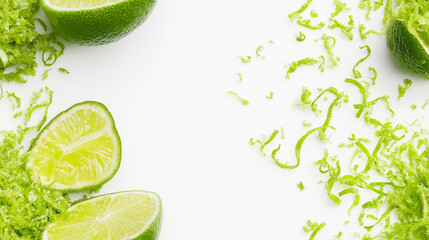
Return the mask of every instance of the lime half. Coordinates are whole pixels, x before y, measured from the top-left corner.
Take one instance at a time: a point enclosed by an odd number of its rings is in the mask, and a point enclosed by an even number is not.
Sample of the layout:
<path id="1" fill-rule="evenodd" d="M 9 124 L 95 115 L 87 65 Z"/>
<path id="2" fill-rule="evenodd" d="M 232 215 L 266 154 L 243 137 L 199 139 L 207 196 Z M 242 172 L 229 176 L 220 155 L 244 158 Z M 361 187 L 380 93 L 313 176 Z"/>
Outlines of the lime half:
<path id="1" fill-rule="evenodd" d="M 145 21 L 154 7 L 156 0 L 59 0 L 41 0 L 41 4 L 44 11 L 56 32 L 67 41 L 73 43 L 81 45 L 100 45 L 116 41 L 127 35 Z"/>
<path id="2" fill-rule="evenodd" d="M 44 187 L 48 188 L 61 190 L 65 192 L 88 190 L 96 188 L 100 186 L 112 178 L 117 171 L 120 165 L 121 153 L 121 143 L 112 116 L 104 105 L 100 103 L 91 101 L 87 101 L 75 105 L 56 116 L 38 135 L 31 146 L 29 152 L 27 168 L 31 170 Z"/>
<path id="3" fill-rule="evenodd" d="M 162 206 L 160 198 L 156 193 L 143 191 L 127 191 L 96 197 L 79 203 L 73 206 L 68 210 L 68 214 L 65 218 L 61 218 L 49 225 L 43 234 L 43 240 L 126 240 L 130 239 L 149 240 L 153 240 L 158 238 L 160 228 L 162 219 Z"/>
<path id="4" fill-rule="evenodd" d="M 423 35 L 410 27 L 407 26 L 403 21 L 397 20 L 392 19 L 390 22 L 386 32 L 387 46 L 395 62 L 401 66 L 408 71 L 421 77 L 428 79 L 429 77 L 429 48 L 426 43 L 421 39 L 425 39 Z"/>

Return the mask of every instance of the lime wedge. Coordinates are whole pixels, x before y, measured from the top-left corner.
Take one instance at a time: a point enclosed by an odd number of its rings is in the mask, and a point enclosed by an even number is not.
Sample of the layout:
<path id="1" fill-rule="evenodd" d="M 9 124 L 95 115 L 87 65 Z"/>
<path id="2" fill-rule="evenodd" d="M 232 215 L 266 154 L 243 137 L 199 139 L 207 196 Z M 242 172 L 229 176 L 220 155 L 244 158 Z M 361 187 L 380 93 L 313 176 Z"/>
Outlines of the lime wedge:
<path id="1" fill-rule="evenodd" d="M 58 115 L 43 128 L 30 147 L 27 166 L 39 180 L 42 186 L 47 188 L 61 190 L 65 192 L 70 192 L 94 189 L 105 183 L 112 178 L 119 168 L 121 156 L 121 143 L 112 116 L 104 105 L 100 103 L 91 101 L 76 104 Z"/>
<path id="2" fill-rule="evenodd" d="M 386 31 L 387 46 L 394 61 L 406 70 L 423 78 L 429 79 L 429 48 L 423 39 L 426 39 L 425 33 L 419 32 L 406 25 L 403 21 L 392 19 Z"/>
<path id="3" fill-rule="evenodd" d="M 147 19 L 157 0 L 60 0 L 42 0 L 41 3 L 43 10 L 50 21 L 56 33 L 60 35 L 65 40 L 69 42 L 81 45 L 100 45 L 116 41 L 127 35 L 133 30 L 139 26 Z"/>
<path id="4" fill-rule="evenodd" d="M 149 240 L 153 240 L 158 238 L 160 228 L 162 219 L 162 206 L 160 198 L 156 193 L 143 191 L 127 191 L 96 197 L 79 203 L 71 207 L 68 211 L 68 216 L 59 219 L 48 226 L 43 234 L 43 240 L 126 240 L 130 239 Z"/>

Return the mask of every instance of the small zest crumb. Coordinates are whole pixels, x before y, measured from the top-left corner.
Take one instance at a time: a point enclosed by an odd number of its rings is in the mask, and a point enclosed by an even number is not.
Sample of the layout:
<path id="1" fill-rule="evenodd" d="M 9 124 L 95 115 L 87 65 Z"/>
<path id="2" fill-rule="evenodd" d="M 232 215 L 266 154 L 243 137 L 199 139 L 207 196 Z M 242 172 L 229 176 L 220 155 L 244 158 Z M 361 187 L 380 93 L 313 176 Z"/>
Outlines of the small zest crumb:
<path id="1" fill-rule="evenodd" d="M 305 188 L 302 182 L 302 181 L 297 184 L 297 185 L 300 191 L 303 191 Z"/>
<path id="2" fill-rule="evenodd" d="M 252 59 L 251 56 L 242 56 L 238 57 L 240 58 L 242 63 L 250 63 Z"/>
<path id="3" fill-rule="evenodd" d="M 237 97 L 237 99 L 243 104 L 241 105 L 245 105 L 249 104 L 249 101 L 245 99 L 240 96 L 236 92 L 230 91 L 228 91 L 227 94 L 230 94 Z"/>
<path id="4" fill-rule="evenodd" d="M 70 74 L 70 73 L 67 69 L 63 68 L 59 68 L 59 71 L 63 73 Z"/>
<path id="5" fill-rule="evenodd" d="M 269 95 L 266 96 L 267 99 L 272 100 L 274 95 L 274 92 L 271 91 L 269 94 Z"/>

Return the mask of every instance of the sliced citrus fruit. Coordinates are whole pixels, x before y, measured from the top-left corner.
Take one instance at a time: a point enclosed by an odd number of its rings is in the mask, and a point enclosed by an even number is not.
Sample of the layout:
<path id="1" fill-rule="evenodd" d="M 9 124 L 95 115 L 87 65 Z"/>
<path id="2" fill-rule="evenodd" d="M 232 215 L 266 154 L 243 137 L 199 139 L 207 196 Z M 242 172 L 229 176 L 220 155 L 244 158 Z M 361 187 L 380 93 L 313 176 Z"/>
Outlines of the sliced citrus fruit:
<path id="1" fill-rule="evenodd" d="M 161 227 L 162 215 L 162 204 L 160 198 L 156 193 L 144 191 L 127 191 L 97 197 L 78 203 L 70 208 L 66 217 L 56 220 L 47 227 L 43 234 L 43 240 L 126 240 L 130 239 L 149 240 L 157 239 Z"/>
<path id="2" fill-rule="evenodd" d="M 424 33 L 417 31 L 411 27 L 407 26 L 403 21 L 392 19 L 390 22 L 386 32 L 387 46 L 395 62 L 408 71 L 421 77 L 428 79 L 429 77 L 429 48 L 423 39 L 425 39 Z"/>
<path id="3" fill-rule="evenodd" d="M 29 150 L 27 168 L 30 169 L 39 180 L 42 186 L 48 188 L 61 190 L 65 192 L 88 190 L 96 188 L 105 183 L 112 178 L 117 171 L 120 165 L 121 153 L 121 142 L 118 134 L 111 114 L 103 104 L 91 101 L 76 104 L 58 115 L 52 120 L 42 130 L 33 142 Z"/>
<path id="4" fill-rule="evenodd" d="M 44 11 L 56 32 L 67 41 L 81 45 L 97 45 L 104 44 L 116 41 L 127 35 L 145 21 L 154 7 L 156 0 L 59 0 L 42 0 L 41 4 Z"/>

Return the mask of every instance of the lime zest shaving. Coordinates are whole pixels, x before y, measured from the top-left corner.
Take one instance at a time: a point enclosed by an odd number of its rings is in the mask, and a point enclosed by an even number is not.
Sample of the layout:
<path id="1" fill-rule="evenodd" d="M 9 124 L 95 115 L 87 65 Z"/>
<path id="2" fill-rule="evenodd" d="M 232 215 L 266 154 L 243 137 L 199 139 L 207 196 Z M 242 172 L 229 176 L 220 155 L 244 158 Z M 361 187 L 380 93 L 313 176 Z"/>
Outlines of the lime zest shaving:
<path id="1" fill-rule="evenodd" d="M 35 18 L 36 21 L 41 25 L 45 32 L 49 31 L 48 30 L 48 27 L 46 23 L 42 20 L 39 18 Z"/>
<path id="2" fill-rule="evenodd" d="M 319 223 L 315 222 L 311 222 L 309 219 L 307 222 L 307 225 L 303 226 L 303 230 L 307 233 L 308 233 L 312 232 L 310 236 L 309 240 L 313 240 L 317 234 L 326 224 L 325 222 Z"/>
<path id="3" fill-rule="evenodd" d="M 341 239 L 341 238 L 343 234 L 344 233 L 340 231 L 337 235 L 334 236 L 335 239 Z"/>
<path id="4" fill-rule="evenodd" d="M 51 71 L 51 69 L 46 69 L 42 75 L 42 80 L 46 80 L 48 76 L 49 71 Z"/>
<path id="5" fill-rule="evenodd" d="M 412 81 L 409 79 L 404 79 L 403 82 L 404 82 L 404 86 L 398 85 L 398 98 L 396 99 L 400 100 L 400 98 L 404 97 L 404 96 L 406 92 L 412 85 Z"/>
<path id="6" fill-rule="evenodd" d="M 290 77 L 290 73 L 292 73 L 296 71 L 298 67 L 305 65 L 313 65 L 319 63 L 319 60 L 314 58 L 306 57 L 306 58 L 296 61 L 294 61 L 290 64 L 288 70 L 287 68 L 286 78 L 289 79 Z"/>
<path id="7" fill-rule="evenodd" d="M 360 0 L 358 4 L 358 7 L 362 9 L 366 9 L 367 11 L 366 15 L 365 13 L 365 18 L 368 20 L 370 20 L 370 13 L 379 9 L 384 4 L 384 0 L 375 1 L 373 0 Z"/>
<path id="8" fill-rule="evenodd" d="M 300 41 L 304 41 L 306 37 L 300 30 L 297 36 L 296 35 L 296 40 L 302 42 Z"/>
<path id="9" fill-rule="evenodd" d="M 279 150 L 280 152 L 281 146 L 281 144 L 279 144 L 279 146 L 277 148 L 272 151 L 271 156 L 271 157 L 274 161 L 276 165 L 282 168 L 285 168 L 286 165 L 280 162 L 280 160 L 276 158 L 276 155 Z"/>
<path id="10" fill-rule="evenodd" d="M 322 127 L 317 127 L 310 130 L 303 135 L 297 142 L 295 148 L 296 165 L 291 165 L 285 164 L 285 166 L 283 168 L 293 169 L 298 167 L 300 163 L 301 157 L 301 149 L 303 144 L 308 137 L 315 132 L 319 131 L 323 131 L 323 132 L 328 128 L 334 129 L 335 131 L 335 128 L 330 126 L 324 127 L 326 126 L 320 126 Z"/>
<path id="11" fill-rule="evenodd" d="M 39 130 L 42 128 L 47 119 L 48 110 L 50 105 L 52 104 L 53 93 L 52 89 L 51 91 L 48 87 L 45 87 L 33 93 L 33 95 L 29 106 L 25 111 L 21 112 L 24 113 L 24 126 L 27 126 L 34 112 L 35 111 L 39 109 L 45 108 L 44 111 L 44 115 L 36 126 L 36 129 Z M 44 94 L 46 99 L 41 100 L 43 96 Z"/>
<path id="12" fill-rule="evenodd" d="M 11 102 L 12 104 L 12 110 L 16 110 L 14 109 L 19 108 L 21 107 L 21 100 L 20 98 L 16 96 L 15 92 L 10 93 L 6 91 L 7 97 Z"/>
<path id="13" fill-rule="evenodd" d="M 375 82 L 377 78 L 377 74 L 378 76 L 376 69 L 370 66 L 369 67 L 369 71 L 373 73 L 373 76 L 369 76 L 370 81 L 371 79 L 371 84 L 374 85 L 375 85 Z"/>
<path id="14" fill-rule="evenodd" d="M 332 18 L 336 17 L 339 13 L 343 11 L 347 11 L 351 9 L 350 8 L 346 6 L 348 5 L 346 3 L 342 2 L 339 0 L 334 0 L 335 8 L 335 10 L 332 14 L 331 12 L 331 18 Z"/>
<path id="15" fill-rule="evenodd" d="M 366 28 L 364 24 L 360 23 L 359 26 L 359 32 L 360 38 L 363 40 L 368 38 L 366 37 L 370 34 L 381 34 L 383 33 L 377 32 L 378 31 L 372 30 L 372 29 L 365 32 L 363 32 L 367 29 Z"/>
<path id="16" fill-rule="evenodd" d="M 332 23 L 329 25 L 328 26 L 329 29 L 332 29 L 339 28 L 342 33 L 350 40 L 353 40 L 353 35 L 352 30 L 355 28 L 353 16 L 351 15 L 349 15 L 349 20 L 347 24 L 347 25 L 341 23 L 337 20 L 333 18 L 329 18 L 329 19 Z"/>
<path id="17" fill-rule="evenodd" d="M 274 92 L 271 91 L 269 94 L 269 95 L 266 96 L 267 99 L 272 100 L 274 95 Z"/>
<path id="18" fill-rule="evenodd" d="M 324 56 L 322 54 L 320 57 L 319 55 L 320 62 L 321 62 L 319 66 L 318 66 L 321 72 L 324 72 L 325 67 L 325 63 L 326 61 Z"/>
<path id="19" fill-rule="evenodd" d="M 240 83 L 244 80 L 243 79 L 242 73 L 236 72 L 235 75 L 237 79 Z"/>
<path id="20" fill-rule="evenodd" d="M 329 67 L 331 68 L 338 65 L 338 61 L 340 60 L 338 57 L 334 56 L 333 49 L 334 48 L 336 43 L 336 39 L 334 37 L 328 36 L 326 34 L 322 34 L 324 35 L 320 38 L 323 40 L 324 47 L 326 51 L 328 54 L 328 59 L 330 63 Z M 323 62 L 325 60 L 323 56 Z M 318 67 L 320 68 L 322 65 Z"/>
<path id="21" fill-rule="evenodd" d="M 261 53 L 265 48 L 265 47 L 261 45 L 261 46 L 258 47 L 256 51 L 256 56 L 260 58 L 261 59 L 265 59 L 265 55 L 264 57 Z"/>
<path id="22" fill-rule="evenodd" d="M 354 66 L 353 68 L 353 72 L 354 78 L 360 78 L 362 77 L 361 73 L 357 70 L 356 69 L 357 67 L 371 55 L 371 50 L 369 46 L 367 45 L 365 45 L 358 48 L 361 49 L 366 48 L 367 52 L 367 55 L 359 60 L 358 61 Z"/>
<path id="23" fill-rule="evenodd" d="M 281 137 L 279 138 L 284 139 L 286 138 L 285 135 L 284 127 L 281 127 Z"/>
<path id="24" fill-rule="evenodd" d="M 245 105 L 249 104 L 249 101 L 243 98 L 237 93 L 232 91 L 229 91 L 226 93 L 234 96 L 243 104 L 241 105 Z"/>
<path id="25" fill-rule="evenodd" d="M 318 24 L 314 25 L 313 26 L 310 22 L 312 21 L 309 19 L 305 19 L 303 20 L 299 20 L 298 19 L 297 24 L 303 27 L 307 28 L 311 30 L 315 30 L 322 29 L 326 24 L 323 22 L 319 22 Z"/>
<path id="26" fill-rule="evenodd" d="M 265 141 L 263 143 L 262 141 L 258 139 L 255 142 L 252 137 L 250 140 L 250 144 L 252 145 L 259 144 L 260 146 L 260 152 L 265 156 L 264 148 L 269 144 L 272 142 L 279 132 L 279 130 L 274 130 L 270 137 Z"/>
<path id="27" fill-rule="evenodd" d="M 422 109 L 425 109 L 426 107 L 429 103 L 429 97 L 425 102 L 423 106 L 422 105 Z M 1 99 L 1 98 L 0 97 L 0 99 Z"/>
<path id="28" fill-rule="evenodd" d="M 312 125 L 312 123 L 310 123 L 305 120 L 302 122 L 302 125 L 305 127 L 311 127 Z"/>
<path id="29" fill-rule="evenodd" d="M 318 14 L 317 13 L 313 8 L 310 12 L 310 16 L 314 18 L 318 17 Z"/>
<path id="30" fill-rule="evenodd" d="M 289 14 L 288 16 L 291 21 L 298 19 L 302 19 L 302 16 L 300 14 L 304 12 L 308 7 L 312 1 L 313 0 L 307 0 L 298 10 Z"/>
<path id="31" fill-rule="evenodd" d="M 321 140 L 327 140 L 325 133 L 326 130 L 329 125 L 330 121 L 332 117 L 333 109 L 336 106 L 340 106 L 341 104 L 341 99 L 344 99 L 344 102 L 347 102 L 348 100 L 347 96 L 342 93 L 339 93 L 337 89 L 333 87 L 329 87 L 323 91 L 315 98 L 311 104 L 312 108 L 316 108 L 316 104 L 317 100 L 321 98 L 325 93 L 330 93 L 336 96 L 336 97 L 333 101 L 328 108 L 328 110 L 326 118 L 322 126 L 325 128 L 321 131 L 319 131 L 319 135 Z"/>
<path id="32" fill-rule="evenodd" d="M 67 74 L 71 74 L 70 73 L 67 69 L 63 68 L 59 68 L 58 70 L 63 73 Z"/>

